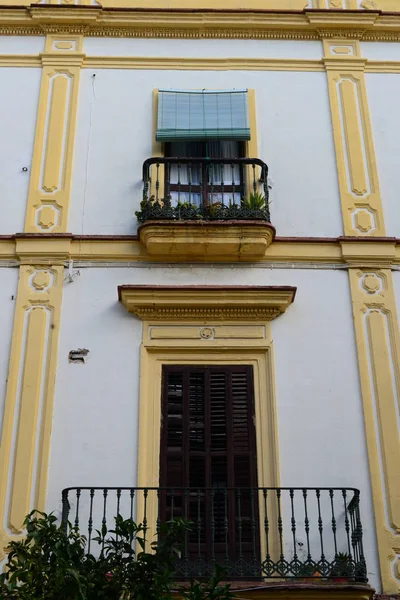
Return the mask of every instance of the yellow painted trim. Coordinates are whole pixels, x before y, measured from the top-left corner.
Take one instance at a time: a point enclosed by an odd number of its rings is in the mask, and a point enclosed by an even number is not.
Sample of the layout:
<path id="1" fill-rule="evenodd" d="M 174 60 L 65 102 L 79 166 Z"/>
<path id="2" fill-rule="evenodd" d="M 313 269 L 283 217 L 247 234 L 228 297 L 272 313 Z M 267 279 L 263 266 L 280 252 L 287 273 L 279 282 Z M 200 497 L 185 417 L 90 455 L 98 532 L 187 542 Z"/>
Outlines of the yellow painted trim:
<path id="1" fill-rule="evenodd" d="M 362 396 L 373 500 L 380 567 L 383 590 L 385 594 L 400 594 L 400 483 L 398 475 L 398 467 L 400 460 L 400 446 L 398 424 L 398 414 L 400 394 L 400 345 L 399 326 L 391 271 L 387 269 L 377 270 L 372 269 L 364 270 L 350 269 L 349 273 Z"/>
<path id="2" fill-rule="evenodd" d="M 0 452 L 0 538 L 0 556 L 10 535 L 21 533 L 22 523 L 27 513 L 34 508 L 44 510 L 45 504 L 55 378 L 57 363 L 57 351 L 64 272 L 63 266 L 53 266 L 49 268 L 38 268 L 26 265 L 21 266 L 16 304 Z"/>
<path id="3" fill-rule="evenodd" d="M 269 287 L 229 286 L 222 288 L 215 287 L 183 286 L 136 286 L 124 285 L 119 287 L 119 295 L 120 299 L 128 311 L 143 320 L 182 321 L 188 321 L 200 319 L 251 321 L 269 321 L 284 313 L 294 300 L 296 288 L 292 287 L 273 286 Z"/>
<path id="4" fill-rule="evenodd" d="M 60 11 L 57 6 L 44 5 L 27 7 L 25 11 L 11 8 L 0 10 L 0 35 L 41 35 L 47 30 L 53 34 L 64 34 L 68 35 L 81 34 L 98 37 L 109 37 L 120 36 L 129 37 L 202 39 L 206 38 L 227 39 L 303 39 L 318 40 L 325 37 L 361 38 L 365 40 L 398 41 L 400 37 L 399 27 L 400 15 L 393 14 L 389 15 L 363 10 L 355 12 L 343 11 L 332 12 L 326 11 L 306 11 L 296 13 L 263 11 L 254 13 L 238 10 L 229 12 L 200 10 L 190 12 L 173 12 L 161 9 L 150 12 L 145 10 L 125 11 L 107 11 L 99 7 L 94 8 L 76 7 L 70 10 L 66 6 Z M 186 0 L 181 0 L 183 9 L 187 9 Z"/>
<path id="5" fill-rule="evenodd" d="M 42 62 L 39 56 L 33 55 L 13 55 L 5 54 L 0 56 L 0 67 L 32 67 L 39 68 L 42 66 Z"/>
<path id="6" fill-rule="evenodd" d="M 251 365 L 254 371 L 254 384 L 256 431 L 258 485 L 268 487 L 279 486 L 279 469 L 277 425 L 273 371 L 273 347 L 269 326 L 263 324 L 264 334 L 263 339 L 244 339 L 242 334 L 239 339 L 213 340 L 203 340 L 208 346 L 199 349 L 200 332 L 205 324 L 216 332 L 220 326 L 229 329 L 229 322 L 219 323 L 201 322 L 201 326 L 193 322 L 198 332 L 197 339 L 185 339 L 178 335 L 166 340 L 153 340 L 151 336 L 152 322 L 144 321 L 143 326 L 143 340 L 141 348 L 138 459 L 138 487 L 159 486 L 159 459 L 161 415 L 162 367 L 168 364 L 179 364 L 228 365 L 232 364 Z M 155 523 L 158 507 L 156 498 L 147 500 L 147 517 L 149 523 Z M 179 328 L 179 323 L 167 322 L 170 330 Z M 138 515 L 143 510 L 138 499 Z M 275 556 L 277 550 L 273 544 L 271 551 Z M 263 521 L 260 517 L 260 526 Z"/>
<path id="7" fill-rule="evenodd" d="M 92 57 L 88 56 L 84 61 L 83 68 L 96 68 L 100 69 L 104 68 L 119 69 L 141 69 L 150 70 L 154 69 L 189 70 L 251 70 L 292 71 L 323 72 L 325 69 L 322 60 L 312 60 L 295 58 L 291 59 L 237 58 L 203 58 L 171 57 L 150 57 L 110 56 Z"/>
<path id="8" fill-rule="evenodd" d="M 326 67 L 333 129 L 344 231 L 345 235 L 366 236 L 385 236 L 383 213 L 369 112 L 364 72 L 365 60 L 361 58 L 359 41 L 330 40 L 323 41 L 325 55 L 324 62 Z"/>
<path id="9" fill-rule="evenodd" d="M 157 487 L 159 483 L 159 458 L 161 415 L 162 367 L 167 364 L 247 364 L 253 366 L 254 381 L 258 486 L 279 487 L 278 436 L 273 373 L 273 345 L 269 321 L 285 311 L 293 300 L 295 288 L 272 287 L 268 288 L 201 288 L 194 286 L 171 287 L 163 286 L 119 286 L 120 299 L 129 311 L 143 320 L 140 372 L 138 463 L 138 487 Z M 155 523 L 158 509 L 157 497 L 147 499 L 146 508 L 148 523 Z M 138 521 L 144 509 L 143 500 L 138 500 Z M 274 555 L 278 550 L 274 543 L 271 551 Z M 264 521 L 260 514 L 260 528 Z"/>
<path id="10" fill-rule="evenodd" d="M 92 237 L 76 238 L 72 236 L 52 237 L 39 236 L 0 239 L 0 260 L 14 261 L 18 264 L 64 264 L 71 259 L 74 261 L 99 263 L 104 262 L 120 263 L 133 262 L 147 262 L 152 260 L 139 241 L 128 236 L 117 236 L 107 239 Z M 390 239 L 384 242 L 380 240 L 351 239 L 341 238 L 315 242 L 300 238 L 292 238 L 287 241 L 282 241 L 278 238 L 267 250 L 263 259 L 258 263 L 322 263 L 327 265 L 344 264 L 372 267 L 400 265 L 400 243 Z M 169 256 L 164 262 L 174 262 Z M 207 262 L 206 257 L 196 262 Z M 162 261 L 158 257 L 157 262 Z"/>
<path id="11" fill-rule="evenodd" d="M 236 224 L 230 223 L 164 223 L 148 222 L 140 226 L 139 236 L 150 258 L 161 259 L 171 258 L 176 261 L 187 262 L 197 258 L 213 260 L 250 261 L 257 261 L 263 258 L 267 249 L 271 244 L 275 235 L 275 230 L 270 224 L 265 222 Z"/>
<path id="12" fill-rule="evenodd" d="M 307 72 L 322 72 L 326 70 L 322 59 L 318 60 L 291 58 L 284 59 L 234 58 L 226 58 L 222 59 L 214 58 L 138 57 L 122 56 L 118 57 L 102 56 L 91 57 L 87 56 L 83 61 L 82 68 L 99 69 L 105 69 L 170 70 L 215 70 L 284 71 Z M 0 67 L 28 67 L 37 68 L 42 66 L 42 61 L 40 57 L 35 55 L 20 55 L 2 54 L 0 58 Z M 381 60 L 366 60 L 365 65 L 365 72 L 376 73 L 400 73 L 400 61 Z"/>
<path id="13" fill-rule="evenodd" d="M 82 36 L 57 36 L 49 35 L 46 39 L 45 53 L 41 55 L 43 67 L 33 155 L 25 225 L 25 231 L 38 233 L 65 232 L 67 228 L 73 157 L 74 140 L 80 73 L 83 59 L 82 48 L 83 40 Z"/>

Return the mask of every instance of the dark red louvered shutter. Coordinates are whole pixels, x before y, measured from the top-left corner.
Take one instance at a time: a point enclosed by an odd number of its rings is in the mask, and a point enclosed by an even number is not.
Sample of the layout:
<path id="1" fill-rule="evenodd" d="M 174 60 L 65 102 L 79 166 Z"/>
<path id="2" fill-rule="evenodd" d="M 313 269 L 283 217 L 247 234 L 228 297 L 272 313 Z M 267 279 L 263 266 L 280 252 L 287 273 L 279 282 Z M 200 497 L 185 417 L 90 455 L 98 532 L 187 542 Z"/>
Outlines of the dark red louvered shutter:
<path id="1" fill-rule="evenodd" d="M 170 366 L 163 369 L 163 390 L 160 486 L 168 487 L 256 487 L 257 483 L 252 368 L 247 366 L 198 367 L 194 366 Z"/>

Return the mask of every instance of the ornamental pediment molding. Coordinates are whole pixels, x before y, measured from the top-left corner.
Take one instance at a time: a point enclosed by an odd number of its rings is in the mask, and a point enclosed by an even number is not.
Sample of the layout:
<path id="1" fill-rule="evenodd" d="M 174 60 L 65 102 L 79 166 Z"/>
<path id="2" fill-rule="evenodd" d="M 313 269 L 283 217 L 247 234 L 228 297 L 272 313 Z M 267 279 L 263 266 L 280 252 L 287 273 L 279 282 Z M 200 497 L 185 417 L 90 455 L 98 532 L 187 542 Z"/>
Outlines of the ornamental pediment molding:
<path id="1" fill-rule="evenodd" d="M 120 285 L 118 290 L 119 299 L 129 312 L 142 320 L 171 321 L 259 321 L 270 321 L 284 313 L 293 301 L 296 293 L 296 288 L 289 286 L 158 286 L 136 285 Z"/>

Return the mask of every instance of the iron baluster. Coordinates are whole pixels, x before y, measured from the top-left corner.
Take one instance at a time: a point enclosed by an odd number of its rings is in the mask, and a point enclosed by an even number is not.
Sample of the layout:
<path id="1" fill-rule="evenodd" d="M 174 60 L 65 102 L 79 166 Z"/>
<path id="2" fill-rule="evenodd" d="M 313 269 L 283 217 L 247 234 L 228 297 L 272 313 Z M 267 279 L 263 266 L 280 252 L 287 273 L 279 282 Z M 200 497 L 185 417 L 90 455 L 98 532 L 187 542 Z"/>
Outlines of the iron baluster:
<path id="1" fill-rule="evenodd" d="M 283 526 L 281 510 L 281 489 L 278 488 L 276 491 L 277 504 L 278 512 L 278 530 L 279 536 L 280 558 L 282 562 L 284 559 L 283 536 Z"/>
<path id="2" fill-rule="evenodd" d="M 185 530 L 184 541 L 184 575 L 186 578 L 189 574 L 188 555 L 188 532 L 186 528 Z M 187 489 L 185 489 L 184 492 L 184 517 L 187 522 L 188 519 L 188 505 L 189 493 Z"/>
<path id="3" fill-rule="evenodd" d="M 135 490 L 134 488 L 130 488 L 130 519 L 133 519 L 133 506 L 135 495 Z M 131 533 L 130 538 L 130 545 L 132 548 L 133 540 L 133 533 Z"/>
<path id="4" fill-rule="evenodd" d="M 359 555 L 357 568 L 356 575 L 360 574 L 359 575 L 360 581 L 367 581 L 367 572 L 364 553 L 363 546 L 363 530 L 360 515 L 359 500 L 360 502 L 360 494 L 359 490 L 355 490 L 354 494 L 356 521 L 356 526 L 358 534 L 358 553 Z"/>
<path id="5" fill-rule="evenodd" d="M 143 498 L 144 506 L 143 510 L 144 510 L 143 520 L 142 522 L 144 535 L 143 548 L 143 552 L 146 552 L 146 548 L 147 526 L 147 506 L 148 490 L 146 487 L 143 492 Z"/>
<path id="6" fill-rule="evenodd" d="M 344 505 L 345 519 L 345 529 L 347 538 L 348 552 L 350 559 L 352 556 L 350 538 L 350 530 L 348 514 L 347 503 L 347 493 L 346 489 L 342 489 L 342 493 Z"/>
<path id="7" fill-rule="evenodd" d="M 256 167 L 255 163 L 252 163 L 252 167 L 253 185 L 253 194 L 256 195 L 257 191 L 257 184 L 256 171 Z"/>
<path id="8" fill-rule="evenodd" d="M 240 487 L 237 492 L 237 508 L 238 514 L 237 518 L 238 522 L 239 547 L 239 564 L 242 565 L 243 558 L 242 537 L 242 526 L 241 505 L 241 497 L 242 493 Z"/>
<path id="9" fill-rule="evenodd" d="M 256 540 L 256 521 L 254 500 L 254 491 L 252 488 L 250 491 L 251 517 L 251 522 L 252 544 L 252 557 L 253 563 L 254 565 L 257 559 Z"/>
<path id="10" fill-rule="evenodd" d="M 105 538 L 105 534 L 107 530 L 107 520 L 106 516 L 107 508 L 107 504 L 108 488 L 104 488 L 103 491 L 103 508 L 102 529 L 102 544 L 101 553 L 103 554 L 104 550 Z"/>
<path id="11" fill-rule="evenodd" d="M 64 531 L 67 532 L 68 526 L 68 520 L 70 509 L 70 505 L 68 497 L 69 495 L 69 490 L 65 488 L 62 492 L 62 518 L 61 516 Z"/>
<path id="12" fill-rule="evenodd" d="M 117 490 L 117 509 L 116 507 L 117 513 L 117 517 L 121 516 L 120 515 L 120 504 L 121 494 L 121 490 L 119 487 Z M 118 541 L 118 534 L 116 534 L 116 541 Z"/>
<path id="13" fill-rule="evenodd" d="M 159 200 L 159 190 L 160 186 L 159 177 L 159 170 L 160 164 L 158 161 L 156 164 L 156 180 L 155 187 L 156 195 L 155 193 L 156 199 L 155 197 L 157 204 Z"/>
<path id="14" fill-rule="evenodd" d="M 235 170 L 235 164 L 231 162 L 232 185 L 231 183 L 232 191 L 233 204 L 236 204 L 235 199 L 235 173 L 234 168 Z"/>
<path id="15" fill-rule="evenodd" d="M 133 519 L 133 506 L 135 494 L 135 490 L 136 489 L 132 488 L 130 490 L 130 518 Z"/>
<path id="16" fill-rule="evenodd" d="M 81 492 L 81 488 L 78 488 L 76 491 L 76 509 L 75 516 L 74 527 L 77 531 L 79 528 L 79 508 Z"/>
<path id="17" fill-rule="evenodd" d="M 181 163 L 178 163 L 177 166 L 177 179 L 178 197 L 178 204 L 180 204 L 181 186 Z"/>
<path id="18" fill-rule="evenodd" d="M 214 487 L 211 491 L 211 559 L 212 569 L 214 572 L 216 560 L 215 557 L 215 505 L 214 507 L 215 499 L 215 490 Z"/>
<path id="19" fill-rule="evenodd" d="M 157 489 L 157 511 L 156 528 L 157 544 L 160 540 L 161 520 L 161 504 L 160 489 Z"/>
<path id="20" fill-rule="evenodd" d="M 224 489 L 224 527 L 225 549 L 225 564 L 228 565 L 229 563 L 229 531 L 228 508 L 228 494 L 227 489 Z"/>
<path id="21" fill-rule="evenodd" d="M 296 564 L 297 564 L 297 555 L 296 534 L 296 523 L 294 507 L 294 490 L 290 488 L 289 496 L 290 494 L 291 510 L 291 527 L 293 543 L 293 558 Z"/>
<path id="22" fill-rule="evenodd" d="M 266 557 L 267 571 L 266 575 L 269 576 L 269 567 L 271 559 L 270 553 L 269 542 L 269 529 L 268 506 L 268 491 L 265 487 L 263 490 L 264 506 L 264 527 L 266 539 Z"/>
<path id="23" fill-rule="evenodd" d="M 201 561 L 201 506 L 200 493 L 200 489 L 198 489 L 197 492 L 197 538 L 198 552 L 198 556 L 199 564 Z"/>
<path id="24" fill-rule="evenodd" d="M 189 192 L 189 204 L 192 204 L 192 165 L 190 162 L 187 167 L 188 180 Z"/>
<path id="25" fill-rule="evenodd" d="M 221 177 L 221 194 L 222 206 L 224 203 L 224 165 L 222 164 L 220 165 L 219 165 Z"/>
<path id="26" fill-rule="evenodd" d="M 320 489 L 317 489 L 316 492 L 317 503 L 318 509 L 318 528 L 320 540 L 321 558 L 321 563 L 324 564 L 325 560 L 324 550 L 323 535 L 323 523 L 321 513 L 321 508 L 320 499 L 321 493 Z"/>
<path id="27" fill-rule="evenodd" d="M 333 489 L 330 489 L 329 492 L 332 516 L 331 521 L 332 535 L 333 533 L 334 549 L 335 555 L 336 557 L 338 552 L 337 545 L 337 538 L 336 534 L 337 530 L 337 526 L 334 508 L 334 494 Z"/>
<path id="28" fill-rule="evenodd" d="M 90 490 L 90 505 L 89 509 L 88 530 L 88 553 L 90 554 L 91 545 L 91 541 L 93 526 L 93 504 L 95 491 L 92 487 Z"/>
<path id="29" fill-rule="evenodd" d="M 307 506 L 307 489 L 303 488 L 303 494 L 304 508 L 305 516 L 304 520 L 306 537 L 307 549 L 307 560 L 311 562 L 310 542 L 309 533 L 310 529 L 309 526 L 309 522 Z"/>
<path id="30" fill-rule="evenodd" d="M 170 176 L 171 170 L 171 166 L 169 163 L 165 165 L 165 172 L 166 178 L 165 176 L 166 181 L 165 188 L 165 198 L 170 199 L 171 193 L 171 188 L 170 190 L 171 184 L 171 174 Z"/>

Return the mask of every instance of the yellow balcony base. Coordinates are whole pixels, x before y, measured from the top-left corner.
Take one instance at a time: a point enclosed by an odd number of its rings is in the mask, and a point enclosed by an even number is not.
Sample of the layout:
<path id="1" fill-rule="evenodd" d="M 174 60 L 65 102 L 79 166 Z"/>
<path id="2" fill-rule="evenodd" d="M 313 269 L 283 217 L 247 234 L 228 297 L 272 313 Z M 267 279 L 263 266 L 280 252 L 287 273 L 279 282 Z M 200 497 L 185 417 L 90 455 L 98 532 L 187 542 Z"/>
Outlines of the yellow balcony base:
<path id="1" fill-rule="evenodd" d="M 261 221 L 178 221 L 174 222 L 166 221 L 148 221 L 139 228 L 139 236 L 150 257 L 164 260 L 171 258 L 178 260 L 205 259 L 239 261 L 253 261 L 263 258 L 267 249 L 275 238 L 275 229 L 271 224 Z"/>
<path id="2" fill-rule="evenodd" d="M 235 600 L 346 600 L 372 600 L 375 590 L 368 585 L 351 583 L 336 584 L 327 582 L 323 583 L 311 582 L 304 583 L 300 581 L 294 580 L 290 582 L 263 583 L 251 582 L 231 582 L 231 590 Z M 177 600 L 182 597 L 180 593 L 176 591 L 175 596 Z"/>

